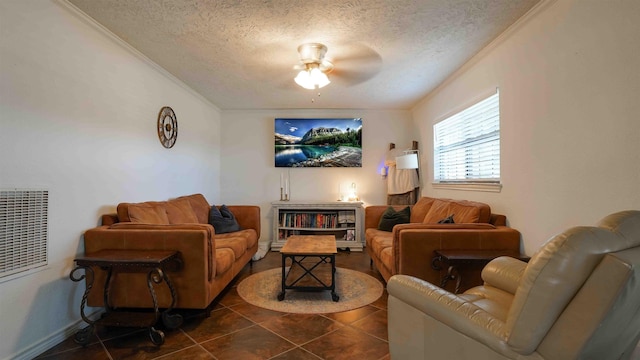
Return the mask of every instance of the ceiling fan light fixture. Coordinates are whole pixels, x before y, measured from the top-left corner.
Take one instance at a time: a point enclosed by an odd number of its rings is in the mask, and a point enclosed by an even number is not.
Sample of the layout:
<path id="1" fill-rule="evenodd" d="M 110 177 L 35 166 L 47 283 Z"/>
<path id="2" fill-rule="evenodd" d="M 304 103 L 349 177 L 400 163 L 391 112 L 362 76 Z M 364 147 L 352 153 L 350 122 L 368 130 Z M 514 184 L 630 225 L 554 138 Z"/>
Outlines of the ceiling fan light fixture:
<path id="1" fill-rule="evenodd" d="M 306 89 L 310 89 L 311 90 L 324 87 L 330 83 L 330 81 L 325 73 L 321 71 L 318 67 L 312 67 L 305 70 L 300 71 L 294 80 L 297 84 Z"/>
<path id="2" fill-rule="evenodd" d="M 314 85 L 311 83 L 310 76 L 309 72 L 305 70 L 301 70 L 295 78 L 294 81 L 300 86 L 306 89 L 310 89 L 310 90 L 314 89 Z"/>
<path id="3" fill-rule="evenodd" d="M 329 84 L 330 82 L 326 73 L 332 70 L 333 66 L 329 61 L 323 59 L 327 49 L 325 45 L 317 43 L 309 43 L 298 46 L 298 50 L 302 64 L 305 68 L 294 78 L 295 82 L 303 88 L 311 90 L 321 88 Z"/>
<path id="4" fill-rule="evenodd" d="M 325 45 L 318 43 L 306 43 L 299 46 L 298 49 L 299 55 L 302 61 L 306 63 L 315 62 L 321 62 L 325 55 L 327 51 L 327 47 Z"/>
<path id="5" fill-rule="evenodd" d="M 318 68 L 312 68 L 310 72 L 310 77 L 313 83 L 319 88 L 321 88 L 329 84 L 330 82 L 327 75 Z"/>

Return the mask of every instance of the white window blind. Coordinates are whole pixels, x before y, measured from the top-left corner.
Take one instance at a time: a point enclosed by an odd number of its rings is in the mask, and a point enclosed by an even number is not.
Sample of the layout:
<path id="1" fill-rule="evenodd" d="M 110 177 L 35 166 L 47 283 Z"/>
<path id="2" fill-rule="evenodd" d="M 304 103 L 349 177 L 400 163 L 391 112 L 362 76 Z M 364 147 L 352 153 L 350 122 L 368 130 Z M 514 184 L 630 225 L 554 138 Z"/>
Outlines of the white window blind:
<path id="1" fill-rule="evenodd" d="M 434 125 L 434 183 L 474 183 L 481 182 L 500 183 L 500 127 L 499 104 L 499 92 L 496 93 Z"/>
<path id="2" fill-rule="evenodd" d="M 39 267 L 47 265 L 48 212 L 48 190 L 29 190 L 11 189 L 9 190 L 0 190 L 0 278 L 26 271 Z"/>

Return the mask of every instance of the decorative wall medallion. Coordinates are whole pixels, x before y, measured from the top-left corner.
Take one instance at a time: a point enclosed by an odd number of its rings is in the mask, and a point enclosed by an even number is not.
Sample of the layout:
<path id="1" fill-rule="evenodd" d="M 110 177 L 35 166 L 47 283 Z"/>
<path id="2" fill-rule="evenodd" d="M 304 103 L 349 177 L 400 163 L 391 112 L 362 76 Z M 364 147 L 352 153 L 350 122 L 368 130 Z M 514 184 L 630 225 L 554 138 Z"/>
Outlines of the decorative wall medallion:
<path id="1" fill-rule="evenodd" d="M 177 140 L 178 128 L 177 119 L 175 114 L 171 107 L 166 106 L 161 109 L 159 114 L 157 123 L 158 129 L 158 136 L 161 143 L 165 148 L 172 148 Z"/>

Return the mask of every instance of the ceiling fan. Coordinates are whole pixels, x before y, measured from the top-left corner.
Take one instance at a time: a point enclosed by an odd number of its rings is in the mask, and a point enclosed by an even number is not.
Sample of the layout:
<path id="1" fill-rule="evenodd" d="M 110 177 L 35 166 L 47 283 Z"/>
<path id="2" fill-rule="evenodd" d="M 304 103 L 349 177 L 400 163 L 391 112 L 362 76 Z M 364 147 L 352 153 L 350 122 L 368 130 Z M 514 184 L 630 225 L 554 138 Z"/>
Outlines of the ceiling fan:
<path id="1" fill-rule="evenodd" d="M 355 86 L 367 81 L 378 74 L 382 67 L 382 57 L 374 50 L 365 44 L 337 40 L 329 46 L 325 43 L 312 42 L 304 43 L 297 48 L 298 55 L 297 62 L 290 41 L 275 42 L 269 43 L 253 51 L 252 55 L 246 57 L 247 64 L 245 66 L 247 78 L 269 81 L 279 87 L 288 89 L 304 85 L 298 85 L 291 79 L 304 72 L 303 77 L 310 77 L 312 72 L 315 74 L 319 73 L 323 80 L 326 76 L 326 81 L 319 82 L 317 87 L 312 83 L 304 88 L 313 90 L 329 84 L 329 76 L 332 86 L 345 87 Z"/>
<path id="2" fill-rule="evenodd" d="M 327 74 L 333 70 L 333 63 L 325 58 L 327 47 L 320 43 L 306 43 L 298 46 L 298 51 L 300 58 L 300 63 L 293 68 L 296 70 L 300 70 L 298 74 L 294 79 L 297 84 L 306 89 L 312 90 L 324 87 L 330 83 Z"/>

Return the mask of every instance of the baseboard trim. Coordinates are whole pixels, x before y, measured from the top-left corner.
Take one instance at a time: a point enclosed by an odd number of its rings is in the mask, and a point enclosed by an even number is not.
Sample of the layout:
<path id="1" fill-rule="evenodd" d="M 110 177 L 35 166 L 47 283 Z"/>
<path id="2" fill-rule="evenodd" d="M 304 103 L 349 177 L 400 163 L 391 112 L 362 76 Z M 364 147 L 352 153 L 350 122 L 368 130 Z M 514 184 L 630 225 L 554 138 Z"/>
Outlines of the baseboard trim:
<path id="1" fill-rule="evenodd" d="M 33 344 L 24 349 L 9 355 L 9 356 L 3 360 L 28 360 L 33 359 L 53 347 L 59 344 L 75 334 L 78 330 L 87 326 L 87 324 L 81 319 L 76 321 Z M 87 317 L 91 319 L 95 319 L 102 310 L 98 309 Z"/>

